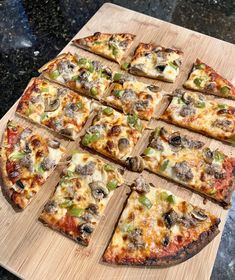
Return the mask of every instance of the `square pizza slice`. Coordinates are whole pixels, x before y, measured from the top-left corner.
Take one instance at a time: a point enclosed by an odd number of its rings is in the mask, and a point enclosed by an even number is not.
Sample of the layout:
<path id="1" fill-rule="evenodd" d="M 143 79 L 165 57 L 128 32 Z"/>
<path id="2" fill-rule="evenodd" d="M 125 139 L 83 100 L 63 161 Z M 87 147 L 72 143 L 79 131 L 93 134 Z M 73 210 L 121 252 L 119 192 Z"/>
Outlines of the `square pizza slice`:
<path id="1" fill-rule="evenodd" d="M 109 59 L 117 62 L 120 63 L 122 59 L 132 44 L 134 39 L 136 36 L 132 34 L 128 33 L 112 33 L 114 34 L 97 32 L 93 34 L 93 35 L 82 38 L 76 39 L 72 42 L 79 47 Z"/>
<path id="2" fill-rule="evenodd" d="M 231 205 L 231 199 L 235 186 L 234 176 L 235 164 L 235 158 L 226 155 L 220 150 L 212 150 L 201 141 L 194 139 L 175 130 L 163 127 L 157 127 L 150 137 L 149 145 L 144 151 L 141 157 L 129 158 L 127 161 L 127 165 L 134 171 L 140 171 L 144 168 L 177 182 L 197 192 L 205 197 L 211 198 L 224 207 L 227 207 Z"/>
<path id="3" fill-rule="evenodd" d="M 65 53 L 58 56 L 54 59 L 50 61 L 38 70 L 43 76 L 50 80 L 54 81 L 67 87 L 99 100 L 103 95 L 109 86 L 111 82 L 112 78 L 112 73 L 111 69 L 106 66 L 102 65 L 99 61 L 93 61 L 87 58 L 78 56 L 79 55 L 69 53 Z"/>
<path id="4" fill-rule="evenodd" d="M 235 88 L 229 81 L 224 78 L 219 74 L 211 67 L 203 62 L 199 59 L 196 59 L 191 72 L 189 76 L 187 81 L 184 83 L 184 87 L 190 89 L 196 90 L 205 93 L 216 95 L 222 97 L 228 98 L 235 99 Z"/>
<path id="5" fill-rule="evenodd" d="M 39 78 L 33 78 L 30 82 L 28 87 L 21 98 L 17 108 L 17 113 L 38 124 L 45 126 L 58 133 L 74 140 L 77 138 L 79 133 L 85 124 L 92 110 L 92 102 L 88 99 L 79 95 L 78 93 L 51 82 L 45 79 Z"/>
<path id="6" fill-rule="evenodd" d="M 104 212 L 107 205 L 115 189 L 123 184 L 123 178 L 117 168 L 110 164 L 92 156 L 89 154 L 76 151 L 73 154 L 70 162 L 65 171 L 52 196 L 45 206 L 43 211 L 40 216 L 40 220 L 53 229 L 57 230 L 81 244 L 88 247 L 91 237 L 91 236 Z"/>
<path id="7" fill-rule="evenodd" d="M 65 151 L 58 140 L 45 138 L 39 134 L 33 133 L 31 129 L 23 127 L 13 121 L 8 121 L 6 129 L 4 133 L 2 146 L 1 147 L 1 170 L 3 181 L 3 187 L 5 192 L 14 204 L 23 210 L 30 202 L 41 188 L 60 160 Z"/>
<path id="8" fill-rule="evenodd" d="M 157 79 L 169 82 L 174 82 L 179 73 L 183 54 L 181 50 L 167 48 L 160 46 L 152 44 L 148 44 L 140 43 L 136 49 L 129 66 L 129 72 L 133 74 L 150 78 Z"/>
<path id="9" fill-rule="evenodd" d="M 110 89 L 103 99 L 107 104 L 122 111 L 127 114 L 137 115 L 140 119 L 149 120 L 154 116 L 156 112 L 156 108 L 162 100 L 164 93 L 159 87 L 153 84 L 146 84 L 141 82 L 137 80 L 132 76 L 119 73 L 114 73 L 114 81 Z"/>
<path id="10" fill-rule="evenodd" d="M 132 154 L 133 150 L 142 134 L 145 126 L 145 123 L 139 119 L 137 115 L 125 115 L 117 111 L 110 107 L 106 107 L 102 106 L 97 114 L 93 120 L 92 124 L 87 130 L 85 134 L 82 139 L 82 144 L 87 147 L 91 148 L 96 151 L 113 159 L 118 161 L 122 161 Z"/>

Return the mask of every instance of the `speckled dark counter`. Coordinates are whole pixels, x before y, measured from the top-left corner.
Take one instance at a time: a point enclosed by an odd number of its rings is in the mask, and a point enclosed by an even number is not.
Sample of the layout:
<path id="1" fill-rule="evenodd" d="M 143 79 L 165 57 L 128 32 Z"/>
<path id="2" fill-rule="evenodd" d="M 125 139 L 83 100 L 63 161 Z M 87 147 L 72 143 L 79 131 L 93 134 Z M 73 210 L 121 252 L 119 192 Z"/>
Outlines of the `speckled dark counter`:
<path id="1" fill-rule="evenodd" d="M 31 77 L 37 75 L 37 69 L 56 55 L 71 39 L 78 31 L 99 8 L 105 1 L 95 0 L 86 0 L 81 1 L 75 0 L 29 0 L 25 1 L 21 0 L 6 0 L 0 2 L 0 79 L 1 83 L 0 104 L 0 116 L 1 118 L 20 96 Z M 235 8 L 234 0 L 161 0 L 120 0 L 110 2 L 183 26 L 232 43 L 235 43 Z M 211 279 L 235 279 L 235 197 L 234 195 L 233 200 L 233 207 L 229 212 L 213 271 Z M 0 267 L 0 280 L 19 279 Z"/>

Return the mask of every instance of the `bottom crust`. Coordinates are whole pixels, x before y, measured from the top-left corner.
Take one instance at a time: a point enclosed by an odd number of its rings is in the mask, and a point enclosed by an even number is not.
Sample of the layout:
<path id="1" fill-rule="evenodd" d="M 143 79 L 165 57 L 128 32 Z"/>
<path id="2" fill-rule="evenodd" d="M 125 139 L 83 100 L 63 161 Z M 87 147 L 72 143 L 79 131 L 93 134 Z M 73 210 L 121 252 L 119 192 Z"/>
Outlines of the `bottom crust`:
<path id="1" fill-rule="evenodd" d="M 173 255 L 157 258 L 158 257 L 146 258 L 145 260 L 137 261 L 133 260 L 135 259 L 130 259 L 126 258 L 122 260 L 117 261 L 113 258 L 108 256 L 103 255 L 103 261 L 107 263 L 121 265 L 147 266 L 163 267 L 167 267 L 175 265 L 183 262 L 192 257 L 201 251 L 206 245 L 210 243 L 219 232 L 218 225 L 220 221 L 218 219 L 217 223 L 212 226 L 211 226 L 209 230 L 201 233 L 198 239 L 192 242 L 186 246 L 184 247 Z"/>

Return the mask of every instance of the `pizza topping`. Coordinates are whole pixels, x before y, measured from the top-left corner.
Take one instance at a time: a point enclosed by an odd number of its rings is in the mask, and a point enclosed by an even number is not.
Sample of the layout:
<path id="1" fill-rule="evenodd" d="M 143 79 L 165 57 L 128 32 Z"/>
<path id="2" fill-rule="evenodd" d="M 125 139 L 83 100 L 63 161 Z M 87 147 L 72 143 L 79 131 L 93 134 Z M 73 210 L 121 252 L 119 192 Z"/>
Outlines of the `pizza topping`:
<path id="1" fill-rule="evenodd" d="M 170 241 L 169 235 L 168 237 L 167 235 L 163 238 L 162 243 L 164 247 L 167 247 L 169 245 Z"/>
<path id="2" fill-rule="evenodd" d="M 228 94 L 229 93 L 231 89 L 227 86 L 224 86 L 220 88 L 220 92 L 223 94 Z"/>
<path id="3" fill-rule="evenodd" d="M 228 131 L 229 132 L 234 130 L 233 122 L 231 120 L 227 119 L 219 119 L 215 120 L 212 124 L 212 125 L 221 129 L 225 131 Z"/>
<path id="4" fill-rule="evenodd" d="M 92 194 L 94 198 L 100 200 L 107 197 L 109 193 L 109 191 L 106 187 L 103 182 L 99 181 L 94 181 L 90 183 L 89 182 L 89 186 L 91 189 Z"/>
<path id="5" fill-rule="evenodd" d="M 151 147 L 160 151 L 163 151 L 164 149 L 164 147 L 160 139 L 158 137 L 157 139 L 153 139 L 150 144 L 149 147 Z M 146 155 L 146 150 L 145 153 Z"/>
<path id="6" fill-rule="evenodd" d="M 25 168 L 29 169 L 30 172 L 33 172 L 33 160 L 31 156 L 32 155 L 26 155 L 21 159 L 20 160 L 20 165 L 23 167 L 27 167 Z"/>
<path id="7" fill-rule="evenodd" d="M 200 221 L 205 221 L 208 217 L 209 216 L 205 214 L 202 210 L 198 210 L 194 209 L 191 213 L 194 218 Z"/>
<path id="8" fill-rule="evenodd" d="M 44 158 L 41 164 L 42 168 L 46 171 L 48 171 L 54 167 L 55 165 L 55 161 L 49 158 L 50 157 L 45 157 L 47 158 Z"/>
<path id="9" fill-rule="evenodd" d="M 150 186 L 145 180 L 143 177 L 139 176 L 135 181 L 136 182 L 132 185 L 132 189 L 138 192 L 139 193 L 148 193 L 150 190 Z"/>
<path id="10" fill-rule="evenodd" d="M 30 135 L 32 134 L 32 130 L 28 128 L 26 128 L 21 132 L 20 137 L 21 139 L 25 139 Z"/>
<path id="11" fill-rule="evenodd" d="M 144 249 L 145 245 L 145 243 L 143 239 L 143 233 L 141 229 L 135 228 L 137 229 L 135 229 L 130 233 L 129 233 L 128 237 L 130 241 L 130 243 L 128 245 L 128 249 L 131 250 L 135 250 Z"/>
<path id="12" fill-rule="evenodd" d="M 183 105 L 179 113 L 181 115 L 179 116 L 185 117 L 193 115 L 197 112 L 196 111 L 194 107 L 190 105 Z"/>
<path id="13" fill-rule="evenodd" d="M 91 234 L 94 230 L 94 228 L 93 228 L 91 223 L 83 223 L 85 224 L 81 224 L 79 227 L 79 230 L 81 234 L 87 235 Z"/>
<path id="14" fill-rule="evenodd" d="M 120 138 L 118 141 L 118 147 L 121 152 L 125 151 L 130 145 L 130 143 L 128 139 L 126 138 Z"/>
<path id="15" fill-rule="evenodd" d="M 191 149 L 199 149 L 204 146 L 204 143 L 198 140 L 196 140 L 190 139 L 185 136 L 184 135 L 181 139 L 183 147 Z"/>
<path id="16" fill-rule="evenodd" d="M 204 160 L 208 163 L 212 163 L 213 159 L 213 152 L 209 149 L 211 148 L 206 147 L 208 148 L 203 149 L 203 155 L 202 153 Z"/>
<path id="17" fill-rule="evenodd" d="M 23 190 L 25 187 L 21 180 L 17 180 L 16 183 L 16 184 L 19 188 Z"/>
<path id="18" fill-rule="evenodd" d="M 130 89 L 126 90 L 125 89 L 122 95 L 121 100 L 123 103 L 127 103 L 132 102 L 136 100 L 136 95 L 134 91 Z"/>
<path id="19" fill-rule="evenodd" d="M 48 146 L 54 149 L 58 149 L 59 148 L 61 143 L 59 141 L 55 139 L 50 139 L 48 142 Z"/>
<path id="20" fill-rule="evenodd" d="M 143 160 L 142 157 L 138 156 L 134 156 L 136 157 L 128 157 L 126 160 L 126 164 L 129 169 L 135 172 L 142 172 L 144 168 Z"/>
<path id="21" fill-rule="evenodd" d="M 163 215 L 163 219 L 166 226 L 166 227 L 170 229 L 171 227 L 177 223 L 178 217 L 177 213 L 172 209 L 170 210 Z"/>
<path id="22" fill-rule="evenodd" d="M 160 88 L 157 86 L 153 84 L 150 85 L 146 87 L 148 88 L 148 89 L 153 92 L 157 92 L 156 93 L 160 91 Z"/>
<path id="23" fill-rule="evenodd" d="M 179 132 L 175 132 L 171 134 L 168 140 L 170 144 L 176 147 L 181 146 L 182 144 L 181 136 Z"/>
<path id="24" fill-rule="evenodd" d="M 149 105 L 149 100 L 138 100 L 135 104 L 135 109 L 138 111 L 143 111 L 147 109 Z"/>
<path id="25" fill-rule="evenodd" d="M 116 125 L 114 126 L 113 126 L 109 132 L 109 135 L 112 136 L 118 136 L 121 132 L 121 126 L 120 125 Z"/>
<path id="26" fill-rule="evenodd" d="M 59 99 L 56 98 L 51 100 L 50 98 L 45 98 L 44 101 L 45 102 L 44 105 L 44 111 L 47 112 L 51 112 L 55 111 L 59 108 L 60 104 L 60 103 Z"/>
<path id="27" fill-rule="evenodd" d="M 97 215 L 100 213 L 98 211 L 99 209 L 97 205 L 93 203 L 90 203 L 86 209 L 87 211 L 93 215 Z"/>
<path id="28" fill-rule="evenodd" d="M 44 210 L 48 213 L 52 213 L 56 212 L 57 208 L 57 203 L 54 201 L 51 201 L 47 202 L 48 203 L 44 206 Z"/>
<path id="29" fill-rule="evenodd" d="M 147 209 L 150 209 L 152 207 L 152 203 L 148 197 L 144 195 L 141 195 L 138 200 L 139 200 L 140 203 L 144 205 Z"/>
<path id="30" fill-rule="evenodd" d="M 63 135 L 70 137 L 73 135 L 73 129 L 68 127 L 60 129 L 60 133 Z"/>
<path id="31" fill-rule="evenodd" d="M 226 178 L 226 174 L 223 170 L 219 164 L 213 164 L 211 165 L 207 165 L 205 171 L 207 174 L 212 175 L 217 179 L 222 179 Z"/>
<path id="32" fill-rule="evenodd" d="M 87 164 L 83 166 L 79 164 L 76 166 L 75 171 L 76 172 L 80 175 L 85 176 L 89 175 L 93 175 L 95 171 L 96 165 L 96 163 L 92 161 Z"/>
<path id="33" fill-rule="evenodd" d="M 193 174 L 190 165 L 185 161 L 181 161 L 183 162 L 177 162 L 173 167 L 174 174 L 181 180 L 185 181 L 189 181 L 193 179 Z"/>

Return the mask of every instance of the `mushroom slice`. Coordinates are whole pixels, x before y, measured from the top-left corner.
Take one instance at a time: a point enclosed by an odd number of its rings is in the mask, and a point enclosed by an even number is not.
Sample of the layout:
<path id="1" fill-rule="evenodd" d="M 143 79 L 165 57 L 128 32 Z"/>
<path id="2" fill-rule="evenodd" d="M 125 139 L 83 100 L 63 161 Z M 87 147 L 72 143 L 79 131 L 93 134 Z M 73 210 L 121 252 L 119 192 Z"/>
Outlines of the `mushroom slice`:
<path id="1" fill-rule="evenodd" d="M 202 210 L 198 210 L 198 211 L 194 209 L 191 213 L 191 215 L 195 218 L 200 221 L 203 221 L 207 219 L 208 217 Z"/>
<path id="2" fill-rule="evenodd" d="M 44 103 L 44 111 L 47 112 L 52 112 L 58 109 L 60 105 L 60 103 L 59 99 L 56 98 L 51 100 L 50 98 L 45 98 Z"/>
<path id="3" fill-rule="evenodd" d="M 103 182 L 99 181 L 94 181 L 90 183 L 89 182 L 89 186 L 91 189 L 92 194 L 94 198 L 100 200 L 107 197 L 109 193 L 109 192 L 107 188 L 104 184 Z"/>
<path id="4" fill-rule="evenodd" d="M 128 157 L 125 162 L 128 169 L 129 169 L 135 172 L 142 172 L 144 168 L 144 164 L 143 160 L 140 156 L 136 156 L 134 157 Z"/>
<path id="5" fill-rule="evenodd" d="M 51 139 L 50 141 L 49 139 L 48 146 L 54 149 L 58 149 L 59 148 L 61 143 L 57 140 L 55 139 Z"/>

